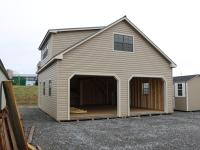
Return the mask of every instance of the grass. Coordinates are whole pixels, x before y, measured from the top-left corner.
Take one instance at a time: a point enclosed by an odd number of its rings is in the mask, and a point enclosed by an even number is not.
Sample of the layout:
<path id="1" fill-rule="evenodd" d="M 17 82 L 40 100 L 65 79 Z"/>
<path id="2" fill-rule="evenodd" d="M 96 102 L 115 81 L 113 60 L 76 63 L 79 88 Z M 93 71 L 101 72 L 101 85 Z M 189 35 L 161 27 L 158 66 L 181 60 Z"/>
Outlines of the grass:
<path id="1" fill-rule="evenodd" d="M 13 86 L 15 95 L 16 96 L 17 104 L 20 105 L 37 105 L 38 94 L 37 89 L 38 91 L 38 87 L 36 86 Z"/>

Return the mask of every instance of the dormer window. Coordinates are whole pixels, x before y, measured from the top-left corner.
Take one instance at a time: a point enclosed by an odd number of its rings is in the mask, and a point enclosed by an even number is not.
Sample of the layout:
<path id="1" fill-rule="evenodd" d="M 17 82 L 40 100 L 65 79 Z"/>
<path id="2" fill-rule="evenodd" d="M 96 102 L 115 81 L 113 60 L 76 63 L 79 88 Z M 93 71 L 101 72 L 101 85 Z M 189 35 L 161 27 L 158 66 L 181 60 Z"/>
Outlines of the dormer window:
<path id="1" fill-rule="evenodd" d="M 119 51 L 124 51 L 133 52 L 133 36 L 124 35 L 120 34 L 114 34 L 114 50 Z"/>
<path id="2" fill-rule="evenodd" d="M 48 44 L 45 44 L 47 45 L 43 48 L 42 53 L 42 59 L 45 59 L 47 57 L 48 53 Z"/>

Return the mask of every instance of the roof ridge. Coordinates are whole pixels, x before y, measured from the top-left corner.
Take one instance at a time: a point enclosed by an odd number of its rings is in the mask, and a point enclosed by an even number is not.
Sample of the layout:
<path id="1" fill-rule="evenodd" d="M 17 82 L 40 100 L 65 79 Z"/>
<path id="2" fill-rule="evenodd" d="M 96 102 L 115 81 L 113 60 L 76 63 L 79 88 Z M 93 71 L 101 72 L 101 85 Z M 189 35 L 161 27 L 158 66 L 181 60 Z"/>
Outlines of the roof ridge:
<path id="1" fill-rule="evenodd" d="M 65 28 L 61 28 L 49 29 L 48 31 L 56 30 L 60 30 L 63 31 L 61 30 L 65 31 L 66 29 L 66 31 L 71 30 L 91 30 L 95 29 L 93 30 L 97 29 L 101 29 L 106 26 L 91 26 L 89 27 L 73 27 Z"/>

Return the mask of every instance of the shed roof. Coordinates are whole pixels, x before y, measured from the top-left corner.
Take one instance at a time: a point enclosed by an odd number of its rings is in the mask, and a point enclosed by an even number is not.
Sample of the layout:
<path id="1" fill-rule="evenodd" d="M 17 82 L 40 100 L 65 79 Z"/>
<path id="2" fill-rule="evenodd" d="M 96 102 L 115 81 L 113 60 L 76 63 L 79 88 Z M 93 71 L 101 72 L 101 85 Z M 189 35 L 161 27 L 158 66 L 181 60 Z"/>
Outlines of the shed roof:
<path id="1" fill-rule="evenodd" d="M 187 82 L 187 81 L 192 79 L 193 78 L 200 75 L 196 74 L 195 75 L 191 75 L 179 76 L 174 77 L 173 80 L 175 82 Z"/>
<path id="2" fill-rule="evenodd" d="M 8 74 L 4 66 L 2 61 L 1 60 L 0 58 L 0 70 L 7 78 L 8 80 L 9 78 Z"/>

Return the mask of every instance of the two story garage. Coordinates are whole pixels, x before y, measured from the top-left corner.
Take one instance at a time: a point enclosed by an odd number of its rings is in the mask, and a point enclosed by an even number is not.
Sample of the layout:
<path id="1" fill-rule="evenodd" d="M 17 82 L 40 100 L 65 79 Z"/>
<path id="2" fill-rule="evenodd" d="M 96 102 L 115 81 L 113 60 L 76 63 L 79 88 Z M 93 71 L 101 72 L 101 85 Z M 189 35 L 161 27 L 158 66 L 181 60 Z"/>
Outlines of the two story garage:
<path id="1" fill-rule="evenodd" d="M 107 26 L 100 27 L 78 28 L 56 29 L 49 29 L 39 47 L 41 54 L 41 60 L 38 64 L 38 71 L 39 95 L 38 104 L 41 109 L 53 117 L 57 120 L 65 120 L 112 117 L 134 116 L 138 114 L 161 113 L 169 113 L 173 112 L 173 87 L 172 68 L 176 67 L 176 64 L 133 24 L 126 16 L 125 16 Z"/>

